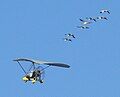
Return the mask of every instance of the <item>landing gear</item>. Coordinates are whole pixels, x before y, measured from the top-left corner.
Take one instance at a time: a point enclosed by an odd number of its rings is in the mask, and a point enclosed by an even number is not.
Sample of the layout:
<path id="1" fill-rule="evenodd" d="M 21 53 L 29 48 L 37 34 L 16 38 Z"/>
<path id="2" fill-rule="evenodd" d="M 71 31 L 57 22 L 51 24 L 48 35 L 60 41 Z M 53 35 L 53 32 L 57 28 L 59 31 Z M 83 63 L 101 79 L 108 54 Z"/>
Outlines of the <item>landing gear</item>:
<path id="1" fill-rule="evenodd" d="M 40 80 L 40 83 L 43 83 L 43 80 Z"/>

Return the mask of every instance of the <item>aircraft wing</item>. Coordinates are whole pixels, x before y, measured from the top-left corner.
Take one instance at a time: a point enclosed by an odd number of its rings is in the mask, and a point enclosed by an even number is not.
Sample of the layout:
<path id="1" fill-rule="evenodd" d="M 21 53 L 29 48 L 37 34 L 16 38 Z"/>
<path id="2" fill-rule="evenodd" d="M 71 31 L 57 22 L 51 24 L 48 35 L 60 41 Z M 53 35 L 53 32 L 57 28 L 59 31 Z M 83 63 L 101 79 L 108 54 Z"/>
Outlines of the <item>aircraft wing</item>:
<path id="1" fill-rule="evenodd" d="M 63 63 L 51 62 L 45 62 L 43 63 L 47 65 L 60 67 L 68 68 L 71 66 L 68 65 Z"/>
<path id="2" fill-rule="evenodd" d="M 53 62 L 41 61 L 32 59 L 24 58 L 19 58 L 12 61 L 26 61 L 31 62 L 35 64 L 42 64 L 51 66 L 55 66 L 60 67 L 69 68 L 70 66 L 66 64 L 57 62 Z"/>

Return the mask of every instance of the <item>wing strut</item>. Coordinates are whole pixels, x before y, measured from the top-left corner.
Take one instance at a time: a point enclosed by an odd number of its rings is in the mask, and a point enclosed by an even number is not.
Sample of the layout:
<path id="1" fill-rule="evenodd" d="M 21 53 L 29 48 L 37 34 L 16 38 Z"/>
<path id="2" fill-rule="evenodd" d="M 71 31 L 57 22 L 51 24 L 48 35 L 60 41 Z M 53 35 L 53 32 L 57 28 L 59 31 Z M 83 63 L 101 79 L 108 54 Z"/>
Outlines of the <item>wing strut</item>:
<path id="1" fill-rule="evenodd" d="M 22 66 L 19 61 L 17 61 L 20 67 L 21 67 L 25 74 L 27 74 L 25 70 Z"/>
<path id="2" fill-rule="evenodd" d="M 48 68 L 49 67 L 51 66 L 49 65 L 44 68 L 40 70 L 42 71 Z M 39 65 L 38 69 L 40 67 Z"/>
<path id="3" fill-rule="evenodd" d="M 35 66 L 33 62 L 31 66 L 28 71 L 29 73 L 32 68 L 35 69 Z"/>

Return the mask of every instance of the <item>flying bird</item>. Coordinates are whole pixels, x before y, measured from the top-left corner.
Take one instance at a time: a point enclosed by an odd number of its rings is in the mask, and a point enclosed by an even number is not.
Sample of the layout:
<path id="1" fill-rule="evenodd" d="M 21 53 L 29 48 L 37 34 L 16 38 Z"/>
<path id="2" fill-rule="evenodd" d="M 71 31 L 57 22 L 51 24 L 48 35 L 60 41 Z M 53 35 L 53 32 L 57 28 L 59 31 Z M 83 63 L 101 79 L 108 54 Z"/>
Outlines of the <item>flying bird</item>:
<path id="1" fill-rule="evenodd" d="M 82 25 L 87 25 L 93 22 L 82 20 L 84 19 L 78 19 L 84 24 Z"/>
<path id="2" fill-rule="evenodd" d="M 94 18 L 90 17 L 86 17 L 87 20 L 94 20 L 92 21 L 96 22 L 98 21 Z"/>
<path id="3" fill-rule="evenodd" d="M 72 42 L 72 39 L 66 38 L 64 38 L 64 41 L 67 41 Z"/>
<path id="4" fill-rule="evenodd" d="M 110 13 L 110 11 L 105 9 L 104 9 L 99 12 L 101 13 L 106 13 L 106 11 L 109 15 Z"/>
<path id="5" fill-rule="evenodd" d="M 104 16 L 101 16 L 97 17 L 97 19 L 102 19 L 109 20 Z"/>
<path id="6" fill-rule="evenodd" d="M 85 29 L 89 29 L 89 27 L 87 26 L 77 26 L 77 28 Z"/>
<path id="7" fill-rule="evenodd" d="M 66 34 L 65 35 L 69 37 L 75 38 L 75 35 L 74 35 L 70 33 Z"/>

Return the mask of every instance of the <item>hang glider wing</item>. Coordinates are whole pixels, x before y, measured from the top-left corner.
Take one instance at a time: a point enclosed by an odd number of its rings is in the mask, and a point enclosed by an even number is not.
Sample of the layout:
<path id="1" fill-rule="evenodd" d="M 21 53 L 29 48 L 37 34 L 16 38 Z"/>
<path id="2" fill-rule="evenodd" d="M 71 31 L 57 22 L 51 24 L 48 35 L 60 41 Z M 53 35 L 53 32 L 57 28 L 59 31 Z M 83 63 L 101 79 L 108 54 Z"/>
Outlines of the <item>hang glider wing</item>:
<path id="1" fill-rule="evenodd" d="M 69 68 L 70 66 L 66 64 L 62 63 L 54 62 L 49 62 L 36 60 L 25 58 L 19 58 L 12 61 L 25 61 L 32 62 L 34 64 L 42 64 L 51 66 L 55 66 L 60 67 Z"/>
<path id="2" fill-rule="evenodd" d="M 68 65 L 63 63 L 51 62 L 45 62 L 43 63 L 47 65 L 60 67 L 68 68 L 71 66 Z"/>

